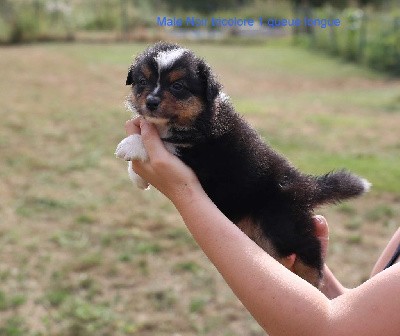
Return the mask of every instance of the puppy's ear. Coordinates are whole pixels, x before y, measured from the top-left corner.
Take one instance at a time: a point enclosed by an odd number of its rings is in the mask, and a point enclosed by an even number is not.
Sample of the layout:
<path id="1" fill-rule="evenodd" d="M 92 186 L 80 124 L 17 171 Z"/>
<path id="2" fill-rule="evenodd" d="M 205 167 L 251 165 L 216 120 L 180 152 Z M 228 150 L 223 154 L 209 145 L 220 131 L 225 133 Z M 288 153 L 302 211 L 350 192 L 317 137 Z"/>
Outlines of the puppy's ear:
<path id="1" fill-rule="evenodd" d="M 132 69 L 133 71 L 132 67 L 130 67 L 127 75 L 126 81 L 126 85 L 130 85 L 133 84 L 132 73 Z"/>
<path id="2" fill-rule="evenodd" d="M 201 59 L 198 65 L 198 73 L 202 81 L 206 91 L 206 98 L 208 103 L 212 103 L 215 99 L 219 93 L 221 89 L 221 85 L 217 80 L 212 71 L 209 65 L 202 60 Z"/>

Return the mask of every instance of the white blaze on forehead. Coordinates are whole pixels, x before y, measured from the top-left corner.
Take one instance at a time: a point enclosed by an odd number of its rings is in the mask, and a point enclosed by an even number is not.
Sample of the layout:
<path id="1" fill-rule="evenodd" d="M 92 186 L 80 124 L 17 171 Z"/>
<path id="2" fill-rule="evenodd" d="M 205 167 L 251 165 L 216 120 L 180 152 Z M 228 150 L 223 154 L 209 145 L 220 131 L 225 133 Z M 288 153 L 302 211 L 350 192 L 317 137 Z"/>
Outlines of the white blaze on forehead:
<path id="1" fill-rule="evenodd" d="M 176 49 L 175 49 L 159 52 L 155 58 L 156 61 L 158 65 L 158 71 L 171 67 L 175 61 L 181 57 L 187 50 L 187 49 L 182 48 L 178 48 Z"/>

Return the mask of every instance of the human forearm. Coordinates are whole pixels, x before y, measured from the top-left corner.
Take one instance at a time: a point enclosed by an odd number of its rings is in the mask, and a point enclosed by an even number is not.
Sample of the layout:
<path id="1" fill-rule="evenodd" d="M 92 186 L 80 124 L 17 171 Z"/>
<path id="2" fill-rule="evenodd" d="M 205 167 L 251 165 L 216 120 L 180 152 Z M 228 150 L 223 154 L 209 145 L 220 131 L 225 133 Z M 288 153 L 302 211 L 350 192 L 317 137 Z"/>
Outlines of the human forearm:
<path id="1" fill-rule="evenodd" d="M 206 195 L 193 172 L 176 157 L 166 151 L 154 127 L 141 122 L 140 129 L 144 144 L 150 159 L 145 162 L 133 162 L 133 170 L 171 199 L 198 243 L 223 276 L 228 284 L 250 312 L 270 335 L 344 336 L 351 335 L 376 336 L 376 335 L 399 336 L 400 322 L 398 318 L 400 302 L 393 293 L 400 293 L 400 283 L 398 279 L 400 272 L 400 265 L 394 265 L 355 289 L 349 290 L 331 301 L 318 290 L 291 272 L 267 254 L 222 214 Z M 139 119 L 127 124 L 128 135 L 139 131 Z M 316 233 L 323 239 L 325 225 L 319 225 Z M 320 239 L 323 243 L 327 244 L 327 240 Z"/>
<path id="2" fill-rule="evenodd" d="M 221 213 L 201 189 L 201 191 L 190 190 L 190 196 L 172 200 L 199 245 L 214 264 L 233 291 L 262 327 L 271 335 L 319 336 L 376 335 L 397 335 L 400 326 L 397 317 L 399 301 L 393 299 L 393 293 L 398 293 L 399 288 L 398 275 L 395 267 L 354 289 L 347 291 L 335 299 L 330 300 L 317 289 L 284 267 L 260 248 Z"/>
<path id="3" fill-rule="evenodd" d="M 327 324 L 330 301 L 315 288 L 285 268 L 262 250 L 221 213 L 206 195 L 197 191 L 189 190 L 187 197 L 183 196 L 172 200 L 197 242 L 225 279 L 234 292 L 258 322 L 272 335 L 322 335 L 322 331 Z"/>

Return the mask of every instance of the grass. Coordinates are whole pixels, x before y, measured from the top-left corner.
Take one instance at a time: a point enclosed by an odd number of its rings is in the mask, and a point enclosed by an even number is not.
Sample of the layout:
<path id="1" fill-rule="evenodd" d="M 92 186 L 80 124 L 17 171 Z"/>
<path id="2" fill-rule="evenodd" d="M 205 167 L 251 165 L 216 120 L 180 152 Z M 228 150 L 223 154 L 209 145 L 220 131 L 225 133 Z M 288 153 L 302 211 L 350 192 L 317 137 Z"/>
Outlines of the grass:
<path id="1" fill-rule="evenodd" d="M 128 91 L 124 84 L 127 69 L 133 55 L 145 48 L 144 44 L 109 44 L 105 45 L 65 44 L 45 44 L 0 48 L 0 115 L 2 119 L 0 126 L 0 257 L 0 335 L 172 335 L 263 335 L 262 331 L 237 300 L 190 236 L 173 206 L 155 190 L 142 192 L 132 187 L 127 177 L 125 163 L 114 158 L 115 145 L 124 137 L 123 124 L 130 116 L 124 111 L 123 100 Z M 331 225 L 329 264 L 346 286 L 353 286 L 366 279 L 385 242 L 398 226 L 400 216 L 399 197 L 400 191 L 398 127 L 400 123 L 399 89 L 400 83 L 364 69 L 317 54 L 278 43 L 253 46 L 188 45 L 212 65 L 240 113 L 244 115 L 276 149 L 288 156 L 292 162 L 308 173 L 321 173 L 345 166 L 373 182 L 373 191 L 361 199 L 321 210 Z"/>

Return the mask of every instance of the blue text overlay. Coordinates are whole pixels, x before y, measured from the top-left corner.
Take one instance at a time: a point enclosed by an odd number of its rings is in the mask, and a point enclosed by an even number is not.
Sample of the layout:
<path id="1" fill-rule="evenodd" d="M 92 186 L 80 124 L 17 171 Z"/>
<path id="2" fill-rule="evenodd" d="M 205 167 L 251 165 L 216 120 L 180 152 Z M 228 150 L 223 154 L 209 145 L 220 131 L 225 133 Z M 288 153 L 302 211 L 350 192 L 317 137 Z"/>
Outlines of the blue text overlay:
<path id="1" fill-rule="evenodd" d="M 164 16 L 162 17 L 158 16 L 156 22 L 158 26 L 169 27 L 215 27 L 246 27 L 265 26 L 273 28 L 288 27 L 298 27 L 302 26 L 315 27 L 319 27 L 324 29 L 328 27 L 339 27 L 341 24 L 340 19 L 336 18 L 310 18 L 306 17 L 302 18 L 281 19 L 271 18 L 266 19 L 261 17 L 257 19 L 241 18 L 236 17 L 228 18 L 219 17 L 205 18 L 190 16 L 185 17 L 187 18 L 171 17 Z"/>

